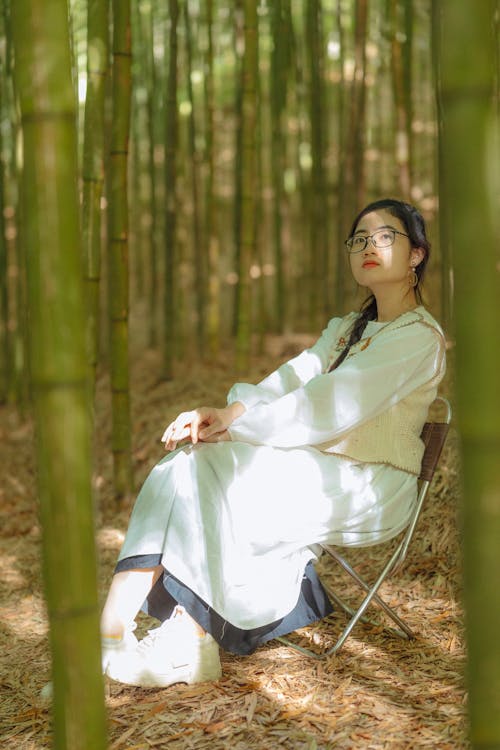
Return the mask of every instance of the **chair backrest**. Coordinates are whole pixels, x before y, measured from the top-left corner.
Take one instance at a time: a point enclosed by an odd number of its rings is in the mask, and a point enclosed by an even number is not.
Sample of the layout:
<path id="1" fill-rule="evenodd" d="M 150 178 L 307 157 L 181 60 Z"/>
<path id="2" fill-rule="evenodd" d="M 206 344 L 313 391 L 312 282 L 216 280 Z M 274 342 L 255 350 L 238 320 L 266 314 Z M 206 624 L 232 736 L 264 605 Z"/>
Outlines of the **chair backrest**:
<path id="1" fill-rule="evenodd" d="M 448 401 L 442 397 L 438 397 L 436 401 L 446 402 L 447 410 L 446 420 L 442 422 L 434 421 L 426 422 L 421 434 L 421 438 L 425 446 L 424 454 L 422 459 L 421 470 L 419 477 L 420 480 L 431 482 L 441 454 L 449 429 L 451 414 L 451 408 Z"/>
<path id="2" fill-rule="evenodd" d="M 431 409 L 435 404 L 441 404 L 445 410 L 445 415 L 443 421 L 430 421 L 426 422 L 421 434 L 425 447 L 419 478 L 420 482 L 420 487 L 414 511 L 409 525 L 406 531 L 401 548 L 392 568 L 392 573 L 401 566 L 405 558 L 411 541 L 429 488 L 431 483 L 443 449 L 449 429 L 452 413 L 451 405 L 445 397 L 438 396 L 431 405 Z"/>

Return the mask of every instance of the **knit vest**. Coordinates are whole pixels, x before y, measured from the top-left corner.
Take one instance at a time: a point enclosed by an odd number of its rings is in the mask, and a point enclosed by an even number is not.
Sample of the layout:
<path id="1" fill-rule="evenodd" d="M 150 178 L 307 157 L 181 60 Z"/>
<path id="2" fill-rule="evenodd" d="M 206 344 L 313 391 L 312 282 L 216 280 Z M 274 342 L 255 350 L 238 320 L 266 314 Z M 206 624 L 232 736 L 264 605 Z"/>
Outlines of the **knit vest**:
<path id="1" fill-rule="evenodd" d="M 435 375 L 427 382 L 418 387 L 402 400 L 374 418 L 351 430 L 337 441 L 315 446 L 321 451 L 335 454 L 362 462 L 387 464 L 415 475 L 419 476 L 424 449 L 424 445 L 420 437 L 428 412 L 428 408 L 436 396 L 437 388 L 443 374 L 443 361 L 445 354 L 445 342 L 443 334 L 431 316 L 413 310 L 397 318 L 372 336 L 362 339 L 352 347 L 345 361 L 354 356 L 362 356 L 362 352 L 370 345 L 372 338 L 386 336 L 396 329 L 410 325 L 426 325 L 435 332 L 439 349 L 438 364 Z M 333 362 L 344 347 L 356 314 L 346 315 L 327 367 Z"/>

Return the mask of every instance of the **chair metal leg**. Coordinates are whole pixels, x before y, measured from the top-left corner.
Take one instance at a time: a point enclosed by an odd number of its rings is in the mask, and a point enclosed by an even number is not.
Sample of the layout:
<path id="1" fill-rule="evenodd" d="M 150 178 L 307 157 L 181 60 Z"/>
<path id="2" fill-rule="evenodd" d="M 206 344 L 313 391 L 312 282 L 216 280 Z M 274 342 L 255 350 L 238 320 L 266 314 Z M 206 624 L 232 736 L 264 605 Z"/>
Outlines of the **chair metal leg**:
<path id="1" fill-rule="evenodd" d="M 405 631 L 391 626 L 383 625 L 378 621 L 369 617 L 363 616 L 358 620 L 364 624 L 379 628 L 381 627 L 385 630 L 390 632 L 402 638 L 407 639 L 411 637 L 408 633 L 409 627 Z M 356 614 L 356 610 L 351 607 L 345 602 L 327 586 L 323 584 L 329 598 L 342 609 L 343 609 L 345 613 L 352 617 Z M 377 595 L 374 599 L 374 601 L 380 601 L 385 611 L 389 608 L 393 614 L 399 620 L 395 612 Z"/>
<path id="2" fill-rule="evenodd" d="M 283 636 L 279 636 L 274 639 L 293 649 L 309 657 L 317 660 L 321 660 L 325 658 L 325 655 L 316 653 L 313 651 L 294 643 L 285 637 Z"/>
<path id="3" fill-rule="evenodd" d="M 416 636 L 409 627 L 377 593 L 379 588 L 392 568 L 399 555 L 401 544 L 397 547 L 376 581 L 372 586 L 366 583 L 341 555 L 325 546 L 325 550 L 342 566 L 367 593 L 357 610 L 354 610 L 333 592 L 327 591 L 332 598 L 351 618 L 344 630 L 334 645 L 325 652 L 318 654 L 289 640 L 281 635 L 276 640 L 311 658 L 322 660 L 339 651 L 351 633 L 356 624 L 360 621 L 372 622 L 363 616 L 366 610 L 372 601 L 376 602 L 392 620 L 400 626 L 401 630 L 391 628 L 391 631 L 404 638 L 411 639 Z"/>
<path id="4" fill-rule="evenodd" d="M 409 627 L 397 614 L 376 592 L 387 575 L 391 571 L 393 563 L 399 556 L 401 544 L 400 544 L 391 557 L 379 578 L 379 582 L 377 582 L 372 586 L 366 583 L 363 578 L 359 575 L 341 555 L 334 550 L 325 546 L 327 553 L 334 558 L 349 575 L 369 594 L 375 589 L 372 598 L 399 627 L 403 632 L 403 636 L 410 639 L 415 637 L 414 632 Z M 342 608 L 346 609 L 341 603 Z"/>

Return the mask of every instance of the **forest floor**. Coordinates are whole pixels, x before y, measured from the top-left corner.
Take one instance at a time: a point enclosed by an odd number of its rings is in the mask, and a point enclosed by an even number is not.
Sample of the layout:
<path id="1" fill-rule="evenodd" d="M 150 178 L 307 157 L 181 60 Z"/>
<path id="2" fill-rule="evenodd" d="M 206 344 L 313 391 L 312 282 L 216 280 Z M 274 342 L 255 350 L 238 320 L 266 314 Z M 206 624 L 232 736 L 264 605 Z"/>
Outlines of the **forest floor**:
<path id="1" fill-rule="evenodd" d="M 408 749 L 458 750 L 468 748 L 465 704 L 464 653 L 457 515 L 458 500 L 457 439 L 453 429 L 404 570 L 384 585 L 383 592 L 389 603 L 397 608 L 418 635 L 414 641 L 403 641 L 378 628 L 360 625 L 338 655 L 317 663 L 273 641 L 246 658 L 222 653 L 223 677 L 219 682 L 150 690 L 126 687 L 109 681 L 106 685 L 110 750 L 193 749 L 270 750 L 277 747 L 309 750 L 362 748 L 367 750 Z M 2 750 L 35 750 L 52 747 L 49 707 L 40 698 L 40 690 L 50 678 L 46 613 L 41 590 L 40 535 L 36 495 L 32 423 L 19 417 L 12 407 L 0 407 L 0 602 L 0 743 Z M 202 403 L 221 404 L 234 376 L 228 351 L 213 362 L 182 364 L 171 382 L 158 381 L 160 361 L 156 352 L 144 351 L 132 361 L 134 467 L 137 487 L 163 452 L 159 438 L 166 423 L 180 411 Z M 95 478 L 100 597 L 104 597 L 133 501 L 118 506 L 111 491 L 112 463 L 110 452 L 110 412 L 107 376 L 101 375 L 98 386 Z M 311 341 L 307 336 L 268 338 L 265 353 L 255 359 L 247 377 L 253 383 Z M 300 639 L 326 648 L 345 620 L 340 614 L 300 631 Z M 331 588 L 352 593 L 348 583 L 321 561 L 320 572 Z M 383 552 L 369 548 L 356 555 L 367 572 Z M 143 616 L 139 629 L 157 624 Z"/>

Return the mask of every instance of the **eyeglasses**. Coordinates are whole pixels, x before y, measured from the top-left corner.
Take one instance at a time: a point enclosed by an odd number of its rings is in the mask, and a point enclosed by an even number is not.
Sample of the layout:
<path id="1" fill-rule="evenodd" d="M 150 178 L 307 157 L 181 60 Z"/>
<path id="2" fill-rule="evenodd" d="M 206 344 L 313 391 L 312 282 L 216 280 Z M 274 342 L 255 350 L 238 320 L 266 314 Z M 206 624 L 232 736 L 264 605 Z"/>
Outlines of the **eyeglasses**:
<path id="1" fill-rule="evenodd" d="M 386 248 L 393 245 L 396 234 L 408 237 L 410 236 L 395 229 L 384 228 L 376 231 L 371 235 L 355 235 L 348 238 L 345 242 L 348 253 L 353 254 L 362 251 L 366 248 L 369 240 L 371 240 L 372 244 L 375 248 Z"/>

